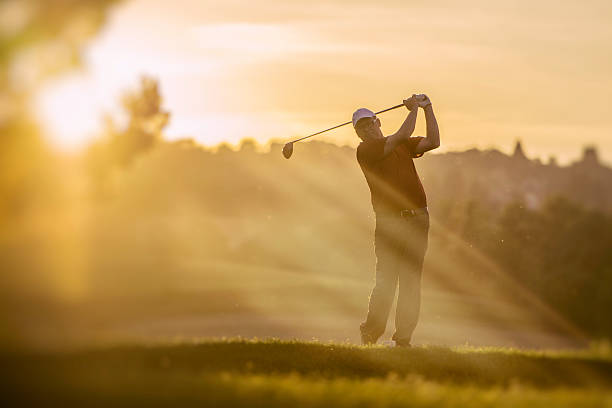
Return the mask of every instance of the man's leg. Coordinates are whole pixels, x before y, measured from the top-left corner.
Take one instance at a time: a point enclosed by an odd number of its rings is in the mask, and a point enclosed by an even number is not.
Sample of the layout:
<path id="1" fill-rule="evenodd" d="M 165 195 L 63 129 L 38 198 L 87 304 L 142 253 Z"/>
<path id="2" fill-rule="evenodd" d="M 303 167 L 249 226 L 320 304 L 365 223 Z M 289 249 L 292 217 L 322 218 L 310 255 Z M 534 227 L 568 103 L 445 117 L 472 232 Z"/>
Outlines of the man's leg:
<path id="1" fill-rule="evenodd" d="M 422 214 L 406 220 L 405 239 L 406 244 L 405 249 L 400 258 L 399 267 L 399 292 L 395 323 L 396 323 L 396 331 L 393 337 L 397 345 L 409 345 L 411 340 L 412 334 L 417 324 L 420 311 L 422 271 L 423 263 L 428 243 L 429 218 L 428 214 Z"/>
<path id="2" fill-rule="evenodd" d="M 384 333 L 391 305 L 393 301 L 397 285 L 398 273 L 399 250 L 401 246 L 398 240 L 397 231 L 397 222 L 402 220 L 395 218 L 389 218 L 377 217 L 376 225 L 375 238 L 376 270 L 376 282 L 369 299 L 369 308 L 366 320 L 360 326 L 363 343 L 376 343 L 379 337 Z"/>

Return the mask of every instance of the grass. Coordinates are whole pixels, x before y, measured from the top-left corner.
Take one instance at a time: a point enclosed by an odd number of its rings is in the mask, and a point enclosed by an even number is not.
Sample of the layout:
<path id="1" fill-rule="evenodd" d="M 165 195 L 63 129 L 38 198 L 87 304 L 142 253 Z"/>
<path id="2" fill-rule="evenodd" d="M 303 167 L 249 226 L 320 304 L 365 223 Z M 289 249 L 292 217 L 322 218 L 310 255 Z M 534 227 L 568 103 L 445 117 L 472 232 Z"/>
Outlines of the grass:
<path id="1" fill-rule="evenodd" d="M 582 352 L 533 352 L 508 349 L 491 349 L 428 347 L 404 349 L 296 342 L 231 340 L 158 345 L 120 346 L 77 351 L 37 353 L 16 352 L 3 354 L 0 362 L 5 371 L 2 395 L 15 405 L 110 406 L 130 406 L 327 407 L 387 407 L 404 406 L 427 407 L 455 407 L 518 406 L 543 407 L 612 406 L 612 359 L 608 353 Z"/>

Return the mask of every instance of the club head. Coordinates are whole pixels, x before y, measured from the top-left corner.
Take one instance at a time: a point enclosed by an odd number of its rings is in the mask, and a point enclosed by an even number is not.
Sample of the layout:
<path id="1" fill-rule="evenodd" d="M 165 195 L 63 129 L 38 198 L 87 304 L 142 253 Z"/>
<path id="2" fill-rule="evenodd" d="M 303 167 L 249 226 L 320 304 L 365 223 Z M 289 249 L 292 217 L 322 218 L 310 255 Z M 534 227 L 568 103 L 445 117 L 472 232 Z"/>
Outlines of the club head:
<path id="1" fill-rule="evenodd" d="M 291 156 L 293 152 L 293 142 L 291 142 L 286 144 L 285 144 L 282 150 L 283 156 L 287 159 L 289 159 Z"/>

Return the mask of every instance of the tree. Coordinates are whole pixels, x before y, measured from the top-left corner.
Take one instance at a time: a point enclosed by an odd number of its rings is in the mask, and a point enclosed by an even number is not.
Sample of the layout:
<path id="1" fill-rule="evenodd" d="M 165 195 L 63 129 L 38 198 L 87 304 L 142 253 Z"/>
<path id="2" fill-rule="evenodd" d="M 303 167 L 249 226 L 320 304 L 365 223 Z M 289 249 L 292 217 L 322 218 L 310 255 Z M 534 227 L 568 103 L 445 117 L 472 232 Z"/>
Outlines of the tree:
<path id="1" fill-rule="evenodd" d="M 147 77 L 142 77 L 139 90 L 126 92 L 122 98 L 121 102 L 123 109 L 128 117 L 128 123 L 122 130 L 111 117 L 106 117 L 106 127 L 103 138 L 89 149 L 88 162 L 90 171 L 99 193 L 108 181 L 109 174 L 114 170 L 127 168 L 136 157 L 147 151 L 157 144 L 162 138 L 162 133 L 169 120 L 169 113 L 162 110 L 162 101 L 157 80 Z"/>

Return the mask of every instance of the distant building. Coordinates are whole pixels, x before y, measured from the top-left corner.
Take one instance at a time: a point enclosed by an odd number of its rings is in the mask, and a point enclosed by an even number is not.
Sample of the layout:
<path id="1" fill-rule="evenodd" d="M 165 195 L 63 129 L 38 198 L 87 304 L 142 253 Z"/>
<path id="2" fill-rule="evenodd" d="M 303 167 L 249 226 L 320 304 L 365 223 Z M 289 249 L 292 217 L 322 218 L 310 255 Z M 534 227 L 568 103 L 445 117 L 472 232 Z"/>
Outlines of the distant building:
<path id="1" fill-rule="evenodd" d="M 515 159 L 526 160 L 528 159 L 524 153 L 521 142 L 520 140 L 517 140 L 512 157 Z"/>
<path id="2" fill-rule="evenodd" d="M 593 166 L 597 166 L 601 163 L 599 163 L 598 153 L 596 147 L 592 146 L 586 146 L 583 151 L 583 155 L 581 163 L 585 165 Z"/>

